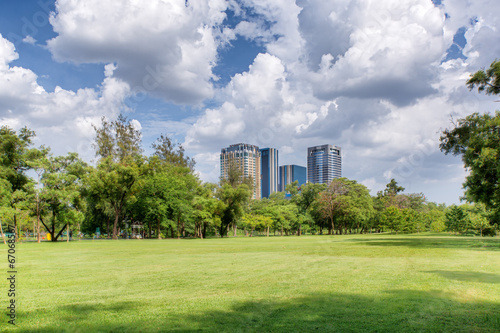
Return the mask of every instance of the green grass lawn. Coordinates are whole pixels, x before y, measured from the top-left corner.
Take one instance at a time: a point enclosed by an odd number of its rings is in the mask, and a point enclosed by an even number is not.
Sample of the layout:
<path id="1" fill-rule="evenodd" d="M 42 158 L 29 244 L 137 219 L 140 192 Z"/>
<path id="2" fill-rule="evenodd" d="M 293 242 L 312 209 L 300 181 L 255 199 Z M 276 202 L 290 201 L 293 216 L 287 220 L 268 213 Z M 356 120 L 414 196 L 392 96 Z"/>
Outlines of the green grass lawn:
<path id="1" fill-rule="evenodd" d="M 93 240 L 52 243 L 25 243 L 17 245 L 17 288 L 18 292 L 17 327 L 9 327 L 6 315 L 1 316 L 0 329 L 5 331 L 38 332 L 146 332 L 168 331 L 189 332 L 359 332 L 500 332 L 500 240 L 492 238 L 470 238 L 441 235 L 384 235 L 263 237 L 193 240 Z M 7 305 L 7 283 L 4 279 L 0 300 L 4 309 Z M 2 243 L 1 248 L 4 271 L 8 272 L 6 248 Z"/>

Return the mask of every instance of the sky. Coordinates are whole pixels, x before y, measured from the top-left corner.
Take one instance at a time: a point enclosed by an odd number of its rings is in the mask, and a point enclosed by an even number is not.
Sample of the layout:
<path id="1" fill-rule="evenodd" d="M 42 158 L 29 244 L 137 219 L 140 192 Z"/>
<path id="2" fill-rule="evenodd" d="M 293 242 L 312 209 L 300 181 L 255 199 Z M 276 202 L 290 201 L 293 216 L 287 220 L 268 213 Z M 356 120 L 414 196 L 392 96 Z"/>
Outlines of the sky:
<path id="1" fill-rule="evenodd" d="M 375 194 L 393 178 L 410 193 L 424 193 L 429 201 L 448 204 L 459 203 L 463 193 L 462 184 L 467 174 L 460 157 L 445 155 L 439 150 L 439 138 L 442 131 L 453 126 L 451 121 L 475 112 L 494 112 L 499 106 L 496 98 L 468 90 L 465 84 L 470 74 L 489 65 L 500 56 L 500 2 L 496 0 L 210 0 L 55 0 L 0 1 L 0 123 L 16 130 L 26 126 L 36 131 L 35 145 L 48 144 L 56 156 L 75 151 L 87 162 L 95 161 L 93 124 L 99 126 L 101 116 L 113 121 L 121 112 L 142 132 L 145 154 L 152 154 L 151 144 L 164 133 L 181 145 L 196 162 L 196 171 L 203 181 L 217 182 L 220 174 L 219 159 L 221 148 L 240 142 L 279 149 L 279 165 L 291 164 L 306 165 L 307 146 L 331 144 L 342 147 L 342 175 L 366 185 Z"/>

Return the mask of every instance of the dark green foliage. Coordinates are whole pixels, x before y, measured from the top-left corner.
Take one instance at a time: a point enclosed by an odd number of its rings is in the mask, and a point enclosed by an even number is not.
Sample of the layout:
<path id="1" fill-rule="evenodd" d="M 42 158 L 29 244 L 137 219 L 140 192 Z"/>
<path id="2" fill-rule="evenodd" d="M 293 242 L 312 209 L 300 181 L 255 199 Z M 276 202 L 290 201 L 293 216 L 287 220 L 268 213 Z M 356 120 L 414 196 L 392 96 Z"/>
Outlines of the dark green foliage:
<path id="1" fill-rule="evenodd" d="M 484 236 L 489 236 L 493 237 L 497 235 L 497 230 L 492 226 L 491 226 L 483 229 L 482 234 Z"/>
<path id="2" fill-rule="evenodd" d="M 461 233 L 466 231 L 468 227 L 467 215 L 463 207 L 452 205 L 446 213 L 446 218 L 445 223 L 447 230 L 456 233 Z"/>
<path id="3" fill-rule="evenodd" d="M 482 92 L 485 91 L 487 95 L 493 94 L 496 95 L 500 94 L 500 61 L 495 60 L 486 71 L 484 69 L 480 70 L 475 73 L 471 75 L 470 79 L 467 81 L 467 85 L 470 90 L 477 86 L 478 92 Z"/>

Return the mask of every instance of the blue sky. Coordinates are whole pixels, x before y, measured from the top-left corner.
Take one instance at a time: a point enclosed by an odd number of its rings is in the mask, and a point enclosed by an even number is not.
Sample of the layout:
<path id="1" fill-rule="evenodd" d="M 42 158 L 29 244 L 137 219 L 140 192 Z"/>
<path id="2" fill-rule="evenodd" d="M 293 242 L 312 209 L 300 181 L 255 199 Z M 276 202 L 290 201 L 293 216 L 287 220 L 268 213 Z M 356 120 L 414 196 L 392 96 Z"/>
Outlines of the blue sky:
<path id="1" fill-rule="evenodd" d="M 429 200 L 457 204 L 462 193 L 461 185 L 466 174 L 459 157 L 445 156 L 439 150 L 439 133 L 450 125 L 450 118 L 462 117 L 474 111 L 491 112 L 495 110 L 494 98 L 468 91 L 464 84 L 471 72 L 487 66 L 500 55 L 499 19 L 500 3 L 495 0 L 466 1 L 428 0 L 338 0 L 332 1 L 306 0 L 192 0 L 111 1 L 27 0 L 0 2 L 0 124 L 18 129 L 26 125 L 37 132 L 37 144 L 49 144 L 56 155 L 76 150 L 88 162 L 94 158 L 91 146 L 93 135 L 92 124 L 97 124 L 102 116 L 114 119 L 122 112 L 143 132 L 143 142 L 147 153 L 152 142 L 162 134 L 167 134 L 183 145 L 196 162 L 201 180 L 218 181 L 220 149 L 234 143 L 243 142 L 280 149 L 280 164 L 306 165 L 306 147 L 326 143 L 341 146 L 343 153 L 343 175 L 367 185 L 375 195 L 393 177 L 410 192 L 423 192 Z"/>

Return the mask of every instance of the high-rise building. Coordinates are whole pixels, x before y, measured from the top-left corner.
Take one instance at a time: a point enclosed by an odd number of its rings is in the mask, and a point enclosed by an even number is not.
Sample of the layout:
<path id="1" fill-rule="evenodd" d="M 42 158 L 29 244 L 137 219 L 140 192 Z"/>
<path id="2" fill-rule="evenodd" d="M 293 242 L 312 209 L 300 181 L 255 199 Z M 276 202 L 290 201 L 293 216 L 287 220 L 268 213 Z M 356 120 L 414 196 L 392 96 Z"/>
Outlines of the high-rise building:
<path id="1" fill-rule="evenodd" d="M 261 159 L 261 186 L 262 198 L 268 198 L 270 194 L 278 191 L 278 150 L 274 148 L 264 148 L 260 149 Z"/>
<path id="2" fill-rule="evenodd" d="M 308 148 L 307 157 L 307 181 L 313 183 L 330 183 L 335 178 L 341 178 L 341 148 L 339 147 L 327 144 L 327 145 L 316 146 Z"/>
<path id="3" fill-rule="evenodd" d="M 293 181 L 298 181 L 298 185 L 300 186 L 306 183 L 306 167 L 295 165 L 285 165 L 279 167 L 279 191 L 284 192 L 286 185 L 295 182 Z"/>
<path id="4" fill-rule="evenodd" d="M 221 173 L 221 179 L 227 179 L 230 166 L 235 166 L 239 168 L 243 177 L 251 177 L 253 181 L 253 193 L 252 198 L 257 199 L 261 198 L 261 168 L 259 147 L 248 144 L 240 143 L 231 145 L 227 148 L 221 149 L 220 159 Z"/>

